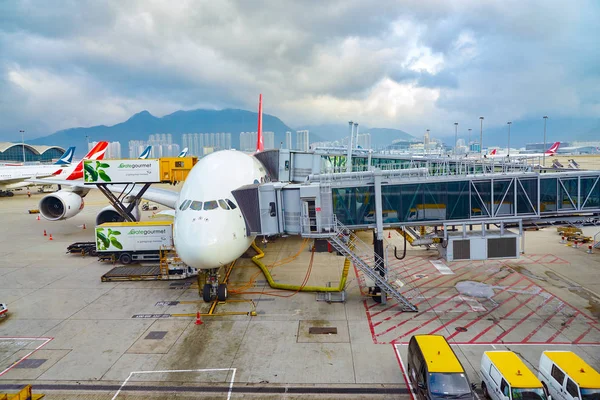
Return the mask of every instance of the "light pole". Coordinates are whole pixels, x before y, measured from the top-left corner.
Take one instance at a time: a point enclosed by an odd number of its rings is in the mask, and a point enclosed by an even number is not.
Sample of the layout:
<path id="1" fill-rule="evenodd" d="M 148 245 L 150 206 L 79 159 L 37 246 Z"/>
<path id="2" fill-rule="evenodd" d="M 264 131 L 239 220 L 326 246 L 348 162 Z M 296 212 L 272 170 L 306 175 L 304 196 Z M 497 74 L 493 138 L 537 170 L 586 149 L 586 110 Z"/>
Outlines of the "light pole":
<path id="1" fill-rule="evenodd" d="M 482 115 L 480 118 L 479 116 L 480 122 L 480 156 L 484 155 L 483 154 L 482 136 L 482 126 L 484 118 Z"/>
<path id="2" fill-rule="evenodd" d="M 545 116 L 543 117 L 544 121 L 544 139 L 543 156 L 543 165 L 545 168 L 545 164 L 546 146 L 546 124 L 548 117 L 549 116 Z"/>
<path id="3" fill-rule="evenodd" d="M 510 154 L 510 129 L 512 122 L 508 121 L 510 122 L 507 122 L 508 128 L 508 142 L 507 155 L 509 158 Z"/>
<path id="4" fill-rule="evenodd" d="M 427 154 L 427 145 L 430 140 L 430 129 L 428 129 L 426 130 L 427 134 L 427 143 L 424 143 L 425 149 L 425 154 Z"/>
<path id="5" fill-rule="evenodd" d="M 455 127 L 455 135 L 454 150 L 454 154 L 456 157 L 457 153 L 457 132 L 458 122 L 456 122 L 454 123 Z"/>
<path id="6" fill-rule="evenodd" d="M 20 130 L 19 132 L 21 133 L 22 137 L 22 147 L 23 161 L 24 165 L 26 161 L 25 155 L 24 138 L 24 130 Z"/>
<path id="7" fill-rule="evenodd" d="M 467 154 L 468 154 L 470 150 L 471 134 L 472 129 L 470 127 L 468 130 L 468 137 L 467 150 Z"/>

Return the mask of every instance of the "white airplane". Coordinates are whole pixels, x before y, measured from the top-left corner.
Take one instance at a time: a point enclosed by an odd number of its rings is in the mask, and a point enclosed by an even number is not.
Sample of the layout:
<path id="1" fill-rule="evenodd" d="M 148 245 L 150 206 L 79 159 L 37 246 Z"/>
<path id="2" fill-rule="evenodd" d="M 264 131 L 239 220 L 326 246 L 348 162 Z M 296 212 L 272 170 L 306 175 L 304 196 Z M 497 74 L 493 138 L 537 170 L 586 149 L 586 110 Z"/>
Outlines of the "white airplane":
<path id="1" fill-rule="evenodd" d="M 29 179 L 34 179 L 51 177 L 55 179 L 64 179 L 68 181 L 83 178 L 83 161 L 80 161 L 77 165 L 63 164 L 39 165 L 28 165 L 4 167 L 0 168 L 0 197 L 11 197 L 15 194 L 10 190 L 33 185 Z M 88 159 L 99 160 L 103 158 L 109 142 L 99 142 L 83 159 Z M 67 151 L 59 161 L 68 161 L 72 160 L 73 152 Z M 52 185 L 42 179 L 38 184 Z"/>
<path id="2" fill-rule="evenodd" d="M 245 185 L 271 181 L 267 171 L 261 163 L 252 155 L 237 150 L 223 150 L 208 155 L 200 160 L 189 173 L 180 192 L 150 187 L 144 194 L 142 198 L 174 209 L 174 245 L 182 261 L 189 266 L 206 271 L 206 282 L 203 288 L 203 299 L 208 302 L 217 297 L 220 301 L 227 299 L 227 286 L 219 283 L 219 269 L 241 257 L 256 237 L 247 235 L 245 220 L 231 192 Z M 83 207 L 82 197 L 91 189 L 82 183 L 52 180 L 54 184 L 73 185 L 73 190 L 62 195 L 60 191 L 47 196 L 41 200 L 39 208 L 43 217 L 50 220 L 60 220 L 74 217 Z M 262 133 L 262 95 L 259 96 L 259 106 L 257 152 L 264 151 Z M 97 215 L 97 223 L 106 222 L 106 217 L 118 215 L 112 206 L 108 206 Z M 123 185 L 111 185 L 109 190 L 120 193 L 125 191 Z M 128 193 L 135 195 L 140 190 L 136 188 Z M 138 220 L 139 211 L 133 214 Z"/>
<path id="3" fill-rule="evenodd" d="M 539 157 L 543 155 L 542 153 L 515 153 L 510 155 L 511 159 L 513 157 L 523 158 L 521 157 Z M 554 156 L 556 153 L 560 145 L 560 142 L 555 142 L 551 147 L 546 150 L 544 154 L 547 156 Z M 496 149 L 493 149 L 485 158 L 505 158 L 510 157 L 506 154 L 498 154 Z"/>

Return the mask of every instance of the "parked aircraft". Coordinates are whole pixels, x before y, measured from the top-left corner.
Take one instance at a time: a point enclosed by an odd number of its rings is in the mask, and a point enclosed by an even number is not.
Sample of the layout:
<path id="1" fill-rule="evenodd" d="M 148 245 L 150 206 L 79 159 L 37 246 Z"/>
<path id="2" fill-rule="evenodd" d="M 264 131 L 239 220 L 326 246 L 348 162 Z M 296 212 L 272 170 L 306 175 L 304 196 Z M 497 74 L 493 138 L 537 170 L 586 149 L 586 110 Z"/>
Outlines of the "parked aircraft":
<path id="1" fill-rule="evenodd" d="M 67 164 L 35 165 L 26 165 L 0 168 L 0 197 L 11 197 L 15 194 L 9 190 L 30 186 L 33 184 L 29 179 L 34 179 L 52 177 L 55 179 L 64 179 L 68 181 L 83 178 L 83 160 L 90 159 L 95 160 L 99 160 L 103 159 L 105 153 L 109 142 L 100 142 L 76 165 Z M 61 160 L 72 160 L 72 153 L 66 157 L 61 157 Z M 48 185 L 52 184 L 42 180 L 36 184 Z"/>
<path id="2" fill-rule="evenodd" d="M 515 153 L 510 155 L 510 157 L 514 157 L 520 158 L 527 157 L 539 157 L 543 155 L 542 153 Z M 545 156 L 554 156 L 556 153 L 560 145 L 560 142 L 555 142 L 552 146 L 545 151 Z M 490 158 L 504 158 L 509 157 L 507 154 L 498 154 L 495 148 L 491 153 L 485 157 Z"/>
<path id="3" fill-rule="evenodd" d="M 258 159 L 251 155 L 235 150 L 223 150 L 208 155 L 200 160 L 189 173 L 180 192 L 154 188 L 150 188 L 144 193 L 143 198 L 165 206 L 174 209 L 174 244 L 179 256 L 183 262 L 189 266 L 206 271 L 206 282 L 203 288 L 203 300 L 209 301 L 215 298 L 222 300 L 227 299 L 227 286 L 219 283 L 219 269 L 239 258 L 249 248 L 255 237 L 247 235 L 245 220 L 232 192 L 242 186 L 270 181 L 267 171 Z M 42 216 L 49 220 L 63 220 L 77 215 L 83 208 L 83 198 L 91 188 L 80 182 L 71 182 L 52 179 L 53 184 L 70 185 L 72 190 L 67 191 L 63 190 L 44 197 L 40 202 L 39 208 Z M 123 220 L 112 206 L 106 206 L 96 217 L 97 224 L 109 221 Z M 262 124 L 262 95 L 259 96 L 258 134 L 256 152 L 263 151 Z M 123 185 L 109 185 L 111 191 L 121 193 L 126 192 L 133 195 L 139 193 L 139 188 L 128 189 Z M 133 215 L 139 220 L 139 210 L 134 206 Z"/>

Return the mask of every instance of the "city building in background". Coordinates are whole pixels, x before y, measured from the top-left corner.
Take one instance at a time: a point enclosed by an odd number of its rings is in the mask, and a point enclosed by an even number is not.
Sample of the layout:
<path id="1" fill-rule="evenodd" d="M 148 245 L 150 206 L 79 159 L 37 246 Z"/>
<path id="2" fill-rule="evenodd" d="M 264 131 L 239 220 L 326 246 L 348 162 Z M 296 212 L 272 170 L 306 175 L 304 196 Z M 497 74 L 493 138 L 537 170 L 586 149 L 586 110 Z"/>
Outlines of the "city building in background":
<path id="1" fill-rule="evenodd" d="M 257 132 L 240 132 L 240 150 L 246 152 L 254 152 L 256 149 L 258 134 Z M 270 131 L 263 131 L 263 145 L 265 150 L 275 148 L 274 137 L 274 132 Z"/>
<path id="2" fill-rule="evenodd" d="M 188 148 L 189 150 L 188 155 L 193 156 L 202 157 L 211 152 L 220 150 L 231 149 L 231 133 L 225 132 L 221 132 L 219 133 L 186 133 L 182 135 L 182 142 L 183 148 Z"/>
<path id="3" fill-rule="evenodd" d="M 118 142 L 109 142 L 106 152 L 104 156 L 105 159 L 120 159 L 121 157 L 121 146 L 120 142 L 116 141 Z M 95 141 L 93 142 L 88 143 L 88 153 L 98 142 Z"/>
<path id="4" fill-rule="evenodd" d="M 128 144 L 128 158 L 133 159 L 138 158 L 139 156 L 146 148 L 148 146 L 146 141 L 136 140 L 131 140 Z"/>
<path id="5" fill-rule="evenodd" d="M 292 132 L 288 131 L 287 130 L 285 138 L 286 140 L 285 144 L 285 148 L 291 150 L 293 149 L 292 144 Z"/>
<path id="6" fill-rule="evenodd" d="M 308 151 L 310 146 L 309 135 L 309 131 L 307 130 L 298 130 L 300 131 L 296 131 L 296 149 L 300 151 Z"/>

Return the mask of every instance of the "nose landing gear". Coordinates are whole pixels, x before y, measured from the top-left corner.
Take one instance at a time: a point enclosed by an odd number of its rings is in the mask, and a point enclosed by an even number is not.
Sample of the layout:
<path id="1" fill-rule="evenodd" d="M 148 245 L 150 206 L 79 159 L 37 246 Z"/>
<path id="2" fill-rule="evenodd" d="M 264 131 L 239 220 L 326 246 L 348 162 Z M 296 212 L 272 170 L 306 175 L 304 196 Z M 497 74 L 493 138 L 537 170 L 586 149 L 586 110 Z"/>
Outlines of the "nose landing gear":
<path id="1" fill-rule="evenodd" d="M 204 302 L 210 302 L 216 299 L 219 301 L 226 301 L 228 296 L 227 284 L 223 283 L 219 283 L 219 268 L 207 270 L 206 277 L 206 282 L 203 287 L 202 293 Z"/>

